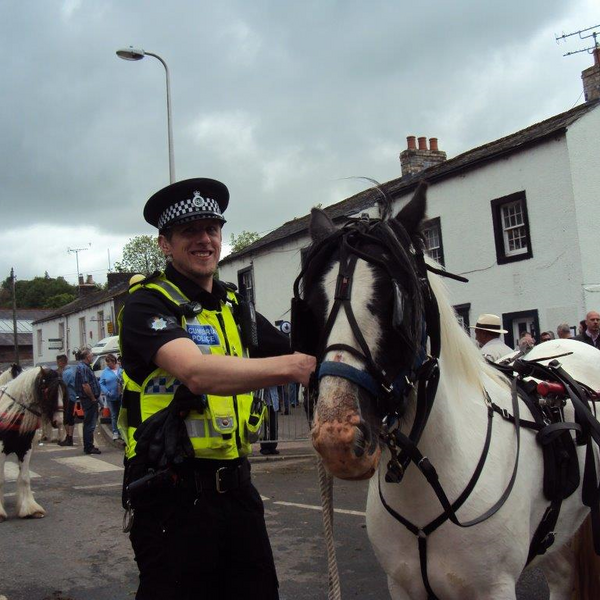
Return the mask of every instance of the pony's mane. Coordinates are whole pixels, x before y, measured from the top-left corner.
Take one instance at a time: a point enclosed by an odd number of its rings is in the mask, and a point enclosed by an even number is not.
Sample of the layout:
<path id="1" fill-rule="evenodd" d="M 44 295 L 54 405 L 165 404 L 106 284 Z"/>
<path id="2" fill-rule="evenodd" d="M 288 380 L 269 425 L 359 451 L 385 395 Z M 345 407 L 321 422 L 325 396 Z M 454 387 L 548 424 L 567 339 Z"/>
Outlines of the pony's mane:
<path id="1" fill-rule="evenodd" d="M 496 369 L 487 363 L 472 340 L 457 320 L 457 316 L 448 298 L 448 291 L 441 277 L 432 273 L 428 273 L 430 284 L 437 301 L 440 315 L 441 345 L 440 367 L 455 373 L 463 374 L 466 382 L 483 390 L 487 379 L 491 379 L 501 385 L 506 384 L 506 378 Z M 426 262 L 437 268 L 443 268 L 432 259 L 427 257 Z"/>
<path id="2" fill-rule="evenodd" d="M 39 417 L 24 407 L 30 407 L 39 412 L 40 408 L 39 404 L 40 384 L 43 371 L 41 367 L 38 367 L 22 372 L 19 376 L 0 388 L 0 417 L 4 422 L 13 423 L 22 417 L 22 423 L 19 431 L 30 431 L 36 429 Z"/>

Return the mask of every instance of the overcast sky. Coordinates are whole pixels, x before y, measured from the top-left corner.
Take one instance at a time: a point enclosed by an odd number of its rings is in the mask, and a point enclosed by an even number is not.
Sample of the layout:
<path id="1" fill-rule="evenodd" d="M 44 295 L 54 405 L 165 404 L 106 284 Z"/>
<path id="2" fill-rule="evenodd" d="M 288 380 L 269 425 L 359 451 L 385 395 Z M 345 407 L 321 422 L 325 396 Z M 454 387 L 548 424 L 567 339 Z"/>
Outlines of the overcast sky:
<path id="1" fill-rule="evenodd" d="M 131 46 L 161 55 L 170 68 L 176 179 L 205 176 L 224 180 L 232 195 L 223 237 L 246 230 L 265 233 L 319 204 L 330 205 L 364 189 L 366 184 L 349 178 L 363 175 L 383 182 L 400 176 L 399 153 L 405 148 L 407 135 L 435 137 L 450 157 L 523 128 L 583 102 L 580 72 L 594 62 L 587 52 L 563 58 L 563 54 L 592 44 L 574 37 L 558 45 L 554 37 L 600 24 L 599 0 L 506 0 L 494 3 L 477 0 L 414 2 L 383 0 L 355 1 L 311 0 L 169 0 L 0 0 L 0 48 L 2 56 L 0 176 L 0 280 L 14 268 L 19 280 L 45 274 L 76 282 L 76 255 L 66 249 L 79 249 L 79 271 L 104 284 L 109 265 L 120 259 L 123 246 L 132 236 L 156 233 L 141 217 L 146 198 L 169 183 L 165 69 L 151 56 L 137 63 L 118 59 L 115 50 Z"/>

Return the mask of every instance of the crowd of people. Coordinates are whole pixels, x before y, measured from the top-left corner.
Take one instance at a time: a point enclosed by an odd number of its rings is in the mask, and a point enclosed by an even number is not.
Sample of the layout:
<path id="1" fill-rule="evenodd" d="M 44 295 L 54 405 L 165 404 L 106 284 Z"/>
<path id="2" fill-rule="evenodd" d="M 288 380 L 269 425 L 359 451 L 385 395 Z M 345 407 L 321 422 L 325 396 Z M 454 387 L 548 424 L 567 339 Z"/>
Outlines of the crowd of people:
<path id="1" fill-rule="evenodd" d="M 83 413 L 83 452 L 88 455 L 95 454 L 101 454 L 101 450 L 94 444 L 94 434 L 99 416 L 106 407 L 109 411 L 114 441 L 120 439 L 117 422 L 121 404 L 121 398 L 123 386 L 121 359 L 113 354 L 108 354 L 105 358 L 106 366 L 98 379 L 91 367 L 94 355 L 90 349 L 84 349 L 76 354 L 77 364 L 72 366 L 68 365 L 68 356 L 62 353 L 56 357 L 57 369 L 67 387 L 68 397 L 65 402 L 64 413 L 65 438 L 57 443 L 61 446 L 74 446 L 73 438 L 76 415 L 79 407 Z"/>
<path id="2" fill-rule="evenodd" d="M 584 319 L 579 322 L 578 333 L 574 336 L 571 328 L 568 323 L 560 323 L 556 329 L 556 335 L 552 330 L 542 332 L 537 341 L 531 331 L 524 331 L 520 334 L 515 349 L 511 348 L 500 339 L 501 334 L 508 334 L 507 330 L 502 328 L 500 317 L 493 314 L 480 314 L 476 325 L 471 327 L 475 333 L 475 337 L 483 355 L 490 361 L 495 362 L 512 353 L 517 352 L 521 355 L 527 354 L 535 345 L 556 339 L 573 339 L 593 346 L 600 349 L 600 314 L 596 311 L 589 311 Z"/>

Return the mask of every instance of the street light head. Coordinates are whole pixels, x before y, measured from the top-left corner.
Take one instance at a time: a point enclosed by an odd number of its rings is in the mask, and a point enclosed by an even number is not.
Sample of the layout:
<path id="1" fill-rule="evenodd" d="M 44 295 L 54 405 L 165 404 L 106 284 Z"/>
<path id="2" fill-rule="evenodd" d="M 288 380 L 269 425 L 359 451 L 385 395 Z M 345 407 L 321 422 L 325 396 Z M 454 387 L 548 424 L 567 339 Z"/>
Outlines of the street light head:
<path id="1" fill-rule="evenodd" d="M 144 49 L 135 49 L 132 47 L 128 47 L 130 48 L 116 50 L 116 53 L 118 57 L 124 60 L 134 61 L 138 61 L 144 58 L 145 54 Z"/>

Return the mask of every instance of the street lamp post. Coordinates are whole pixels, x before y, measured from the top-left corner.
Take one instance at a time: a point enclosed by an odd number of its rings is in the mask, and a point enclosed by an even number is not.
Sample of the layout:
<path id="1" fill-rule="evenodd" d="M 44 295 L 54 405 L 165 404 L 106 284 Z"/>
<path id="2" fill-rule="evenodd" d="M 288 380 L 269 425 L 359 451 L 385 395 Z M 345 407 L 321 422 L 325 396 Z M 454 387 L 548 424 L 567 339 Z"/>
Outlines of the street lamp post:
<path id="1" fill-rule="evenodd" d="M 167 115 L 168 137 L 169 165 L 170 183 L 175 183 L 175 172 L 173 146 L 172 123 L 170 85 L 170 75 L 168 67 L 166 63 L 161 57 L 156 54 L 139 49 L 135 49 L 131 47 L 127 49 L 120 49 L 116 51 L 117 56 L 123 60 L 138 61 L 142 59 L 146 56 L 152 56 L 159 60 L 165 68 L 166 76 Z"/>

